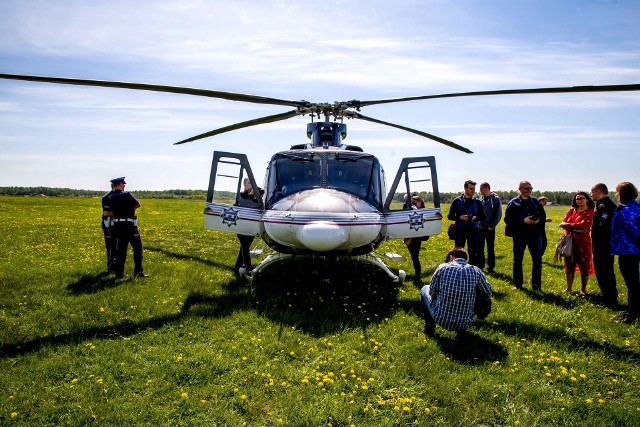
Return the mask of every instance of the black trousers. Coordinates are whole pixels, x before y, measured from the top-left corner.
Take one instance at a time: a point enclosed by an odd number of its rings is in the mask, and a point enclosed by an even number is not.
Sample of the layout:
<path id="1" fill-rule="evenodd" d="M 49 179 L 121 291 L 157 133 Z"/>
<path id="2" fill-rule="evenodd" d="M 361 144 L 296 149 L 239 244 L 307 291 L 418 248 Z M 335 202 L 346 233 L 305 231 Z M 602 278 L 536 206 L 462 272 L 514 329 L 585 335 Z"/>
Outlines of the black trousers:
<path id="1" fill-rule="evenodd" d="M 455 242 L 455 246 L 458 247 L 464 248 L 466 242 L 467 244 L 467 250 L 469 258 L 469 264 L 476 266 L 478 266 L 478 258 L 479 234 L 479 228 L 464 228 L 456 226 Z"/>
<path id="2" fill-rule="evenodd" d="M 115 271 L 116 277 L 122 277 L 124 274 L 124 270 L 127 254 L 128 247 L 130 244 L 133 250 L 134 264 L 134 276 L 143 272 L 142 264 L 143 254 L 142 244 L 138 228 L 129 222 L 117 222 L 112 228 L 116 241 L 115 245 L 116 249 L 116 258 Z"/>
<path id="3" fill-rule="evenodd" d="M 593 259 L 596 278 L 602 295 L 603 303 L 613 308 L 617 307 L 618 303 L 618 295 L 616 279 L 614 268 L 614 256 L 610 254 L 610 250 L 607 244 L 607 251 L 598 250 L 594 243 Z"/>
<path id="4" fill-rule="evenodd" d="M 488 268 L 492 270 L 495 268 L 496 261 L 495 254 L 495 230 L 484 229 L 480 229 L 479 233 L 479 243 L 477 253 L 477 257 L 478 261 L 477 266 L 482 269 L 485 265 L 485 254 L 484 250 L 486 241 L 487 253 L 486 260 Z"/>
<path id="5" fill-rule="evenodd" d="M 254 239 L 254 236 L 249 236 L 238 234 L 238 238 L 240 242 L 240 247 L 237 259 L 235 264 L 234 271 L 238 272 L 240 267 L 244 267 L 248 273 L 252 269 L 250 253 L 250 248 L 252 243 Z"/>
<path id="6" fill-rule="evenodd" d="M 640 316 L 640 254 L 631 254 L 629 255 L 618 255 L 618 261 L 620 270 L 628 290 L 628 306 L 626 312 L 626 316 L 632 319 L 638 319 Z"/>
<path id="7" fill-rule="evenodd" d="M 111 227 L 106 227 L 103 220 L 102 224 L 102 228 L 104 236 L 106 252 L 107 262 L 107 269 L 111 270 L 115 268 L 115 239 L 112 235 Z"/>
<path id="8" fill-rule="evenodd" d="M 418 238 L 412 238 L 410 243 L 407 246 L 413 264 L 414 270 L 414 277 L 421 277 L 421 266 L 419 258 L 419 254 L 421 247 L 422 239 Z"/>

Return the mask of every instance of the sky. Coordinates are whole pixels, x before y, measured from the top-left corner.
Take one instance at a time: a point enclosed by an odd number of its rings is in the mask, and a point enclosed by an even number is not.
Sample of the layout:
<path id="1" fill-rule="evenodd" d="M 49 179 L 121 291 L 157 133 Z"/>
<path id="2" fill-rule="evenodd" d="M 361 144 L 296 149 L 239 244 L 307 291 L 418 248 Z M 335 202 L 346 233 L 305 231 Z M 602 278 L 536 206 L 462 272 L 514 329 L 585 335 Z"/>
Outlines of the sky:
<path id="1" fill-rule="evenodd" d="M 1 0 L 0 5 L 0 73 L 36 75 L 183 86 L 313 102 L 378 99 L 472 91 L 584 85 L 640 84 L 640 3 L 636 0 L 537 0 L 525 1 L 471 0 L 328 0 L 321 2 L 278 0 L 175 0 L 89 2 L 82 0 Z M 246 153 L 258 182 L 262 181 L 268 161 L 273 153 L 306 141 L 306 116 L 249 128 L 178 146 L 172 143 L 226 125 L 288 111 L 290 107 L 250 104 L 187 95 L 0 80 L 0 186 L 44 186 L 107 191 L 111 177 L 127 176 L 127 190 L 207 189 L 213 150 Z M 494 190 L 515 190 L 524 178 L 538 191 L 584 191 L 600 181 L 612 188 L 623 180 L 640 185 L 640 92 L 596 94 L 519 95 L 425 100 L 364 107 L 361 114 L 431 133 L 471 149 L 473 154 L 463 153 L 410 133 L 373 123 L 349 119 L 347 141 L 378 157 L 385 169 L 389 186 L 403 157 L 436 156 L 440 191 L 461 192 L 464 180 L 488 181 Z"/>

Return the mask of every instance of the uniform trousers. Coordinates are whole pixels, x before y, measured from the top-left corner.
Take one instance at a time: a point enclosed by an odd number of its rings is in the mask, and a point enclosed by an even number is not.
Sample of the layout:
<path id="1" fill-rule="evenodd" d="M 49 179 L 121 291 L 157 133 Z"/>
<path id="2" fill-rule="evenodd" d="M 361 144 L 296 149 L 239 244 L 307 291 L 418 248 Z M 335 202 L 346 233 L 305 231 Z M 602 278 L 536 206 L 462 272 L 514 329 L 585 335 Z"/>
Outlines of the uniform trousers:
<path id="1" fill-rule="evenodd" d="M 103 218 L 102 224 L 102 228 L 104 236 L 106 250 L 107 262 L 107 268 L 109 272 L 115 268 L 115 239 L 112 235 L 112 231 L 110 226 L 105 226 L 105 221 Z"/>
<path id="2" fill-rule="evenodd" d="M 609 245 L 606 245 L 607 250 L 601 250 L 597 249 L 596 242 L 594 242 L 593 249 L 593 260 L 596 278 L 602 295 L 602 299 L 604 304 L 612 308 L 616 308 L 618 304 L 618 295 L 616 279 L 614 268 L 614 256 L 610 254 L 610 250 Z"/>
<path id="3" fill-rule="evenodd" d="M 115 245 L 116 249 L 116 260 L 115 269 L 116 277 L 120 277 L 124 276 L 124 271 L 129 243 L 133 249 L 134 265 L 134 275 L 142 274 L 143 270 L 142 266 L 143 252 L 142 244 L 138 228 L 130 222 L 117 222 L 112 228 L 116 241 Z"/>

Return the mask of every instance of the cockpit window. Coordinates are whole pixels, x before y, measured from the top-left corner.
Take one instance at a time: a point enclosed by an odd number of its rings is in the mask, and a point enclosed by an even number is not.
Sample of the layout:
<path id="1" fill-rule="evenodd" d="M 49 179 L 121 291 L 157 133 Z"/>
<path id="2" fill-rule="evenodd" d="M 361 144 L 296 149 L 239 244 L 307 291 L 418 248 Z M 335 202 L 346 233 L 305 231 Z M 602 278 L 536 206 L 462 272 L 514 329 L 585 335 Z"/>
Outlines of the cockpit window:
<path id="1" fill-rule="evenodd" d="M 381 172 L 379 163 L 373 155 L 362 155 L 341 151 L 337 152 L 277 153 L 270 163 L 268 175 L 267 205 L 271 205 L 284 197 L 300 191 L 316 188 L 329 188 L 347 192 L 367 201 L 378 208 L 382 207 Z"/>
<path id="2" fill-rule="evenodd" d="M 303 190 L 321 187 L 321 166 L 320 157 L 307 154 L 297 154 L 289 155 L 280 153 L 273 158 L 269 169 L 268 186 L 269 194 L 270 198 L 268 202 L 273 203 L 280 199 L 289 195 Z"/>

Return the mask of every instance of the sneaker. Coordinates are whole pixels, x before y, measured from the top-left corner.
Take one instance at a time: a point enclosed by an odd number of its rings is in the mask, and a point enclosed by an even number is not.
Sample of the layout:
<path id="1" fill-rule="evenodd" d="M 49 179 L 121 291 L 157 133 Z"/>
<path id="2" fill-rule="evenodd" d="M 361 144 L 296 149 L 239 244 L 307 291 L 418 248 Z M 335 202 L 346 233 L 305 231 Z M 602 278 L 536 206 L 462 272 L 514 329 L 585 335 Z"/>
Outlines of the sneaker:
<path id="1" fill-rule="evenodd" d="M 150 277 L 149 275 L 144 273 L 145 272 L 140 272 L 136 274 L 135 273 L 134 277 L 139 278 L 143 278 Z"/>
<path id="2" fill-rule="evenodd" d="M 512 290 L 522 290 L 522 286 L 514 286 L 513 285 Z"/>

